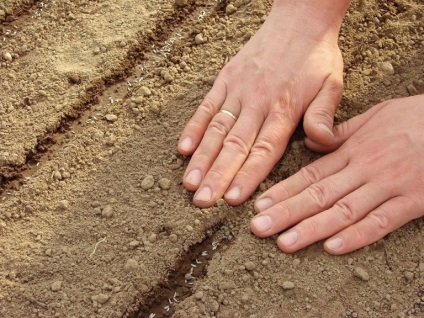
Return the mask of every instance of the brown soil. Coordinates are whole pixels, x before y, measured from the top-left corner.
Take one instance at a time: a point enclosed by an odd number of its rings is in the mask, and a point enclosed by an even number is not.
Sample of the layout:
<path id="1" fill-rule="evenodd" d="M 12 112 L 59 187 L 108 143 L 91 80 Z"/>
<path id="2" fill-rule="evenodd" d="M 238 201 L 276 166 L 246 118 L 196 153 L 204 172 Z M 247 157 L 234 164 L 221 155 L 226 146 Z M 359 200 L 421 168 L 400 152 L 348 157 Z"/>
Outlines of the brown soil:
<path id="1" fill-rule="evenodd" d="M 188 160 L 176 154 L 176 143 L 184 125 L 210 87 L 216 74 L 260 26 L 269 10 L 271 0 L 235 1 L 238 10 L 229 16 L 224 12 L 228 1 L 175 1 L 99 0 L 79 0 L 5 1 L 0 5 L 0 317 L 318 317 L 424 317 L 424 223 L 422 219 L 411 223 L 369 247 L 342 257 L 329 257 L 318 243 L 291 256 L 280 252 L 272 239 L 258 239 L 249 232 L 249 220 L 253 215 L 252 200 L 232 209 L 222 202 L 212 208 L 200 210 L 191 204 L 191 195 L 181 186 L 181 177 Z M 345 63 L 345 92 L 336 120 L 345 120 L 388 98 L 424 93 L 424 7 L 421 0 L 355 1 L 343 24 L 340 41 Z M 318 157 L 304 148 L 300 129 L 292 139 L 291 147 L 258 191 L 263 191 Z M 195 38 L 201 32 L 205 43 L 196 44 Z M 393 74 L 384 67 L 388 61 L 394 68 Z M 360 278 L 363 272 L 369 274 L 369 281 Z"/>

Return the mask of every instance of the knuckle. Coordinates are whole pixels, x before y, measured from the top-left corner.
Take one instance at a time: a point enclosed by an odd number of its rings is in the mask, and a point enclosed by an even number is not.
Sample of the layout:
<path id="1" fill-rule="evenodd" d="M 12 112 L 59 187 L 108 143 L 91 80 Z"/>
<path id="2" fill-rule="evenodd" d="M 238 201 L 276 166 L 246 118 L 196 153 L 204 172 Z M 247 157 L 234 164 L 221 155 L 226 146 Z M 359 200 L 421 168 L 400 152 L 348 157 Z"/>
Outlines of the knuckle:
<path id="1" fill-rule="evenodd" d="M 219 167 L 212 167 L 207 173 L 207 175 L 209 180 L 223 180 L 225 179 L 225 175 L 224 170 Z"/>
<path id="2" fill-rule="evenodd" d="M 206 97 L 205 98 L 199 106 L 199 110 L 202 112 L 206 113 L 208 116 L 212 117 L 215 115 L 216 111 L 216 107 L 210 98 Z"/>
<path id="3" fill-rule="evenodd" d="M 286 219 L 288 224 L 293 224 L 294 220 L 294 214 L 292 210 L 289 205 L 284 204 L 284 205 L 281 206 L 282 213 L 284 214 L 284 219 Z"/>
<path id="4" fill-rule="evenodd" d="M 306 180 L 309 185 L 311 185 L 317 182 L 321 179 L 320 173 L 316 167 L 312 165 L 311 165 L 301 168 L 300 172 L 304 179 L 305 180 Z"/>
<path id="5" fill-rule="evenodd" d="M 350 229 L 352 234 L 350 240 L 352 242 L 359 248 L 360 247 L 367 245 L 367 239 L 363 232 L 360 230 L 356 224 L 353 224 Z"/>
<path id="6" fill-rule="evenodd" d="M 307 235 L 310 237 L 316 237 L 317 234 L 320 233 L 320 227 L 319 223 L 314 219 L 316 218 L 311 217 L 302 222 L 302 226 L 304 226 L 306 230 L 305 232 L 309 234 Z"/>
<path id="7" fill-rule="evenodd" d="M 210 122 L 210 123 L 207 130 L 210 132 L 220 135 L 224 137 L 228 135 L 229 129 L 224 122 L 217 118 L 214 119 L 214 120 Z"/>
<path id="8" fill-rule="evenodd" d="M 308 188 L 307 192 L 317 206 L 321 208 L 325 208 L 327 206 L 328 202 L 328 190 L 326 186 L 321 183 L 317 183 L 312 185 Z"/>
<path id="9" fill-rule="evenodd" d="M 271 142 L 267 142 L 263 140 L 260 140 L 255 143 L 250 151 L 251 156 L 256 156 L 262 158 L 268 158 L 268 159 L 273 157 L 274 151 L 275 148 Z"/>
<path id="10" fill-rule="evenodd" d="M 381 231 L 386 231 L 389 225 L 389 221 L 384 211 L 376 211 L 369 214 L 372 224 L 373 222 L 373 227 Z"/>
<path id="11" fill-rule="evenodd" d="M 338 201 L 334 206 L 335 212 L 339 214 L 344 224 L 351 224 L 356 221 L 356 213 L 355 213 L 351 203 L 347 202 L 349 201 Z"/>
<path id="12" fill-rule="evenodd" d="M 249 153 L 249 147 L 245 140 L 239 136 L 235 134 L 230 134 L 224 139 L 223 146 L 224 148 L 228 148 L 238 153 L 240 153 L 246 156 L 246 158 Z"/>
<path id="13" fill-rule="evenodd" d="M 192 155 L 192 157 L 191 161 L 194 162 L 200 162 L 202 163 L 206 162 L 210 162 L 212 158 L 209 152 L 197 151 Z"/>

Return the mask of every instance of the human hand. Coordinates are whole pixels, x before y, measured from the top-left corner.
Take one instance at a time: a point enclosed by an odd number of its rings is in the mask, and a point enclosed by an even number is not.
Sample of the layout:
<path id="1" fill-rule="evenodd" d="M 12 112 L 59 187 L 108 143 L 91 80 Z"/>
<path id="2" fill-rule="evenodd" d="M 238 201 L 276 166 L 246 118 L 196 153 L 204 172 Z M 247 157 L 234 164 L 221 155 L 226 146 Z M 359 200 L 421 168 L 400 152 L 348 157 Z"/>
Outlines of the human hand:
<path id="1" fill-rule="evenodd" d="M 245 201 L 265 178 L 282 155 L 290 138 L 301 118 L 305 114 L 304 125 L 306 133 L 311 139 L 323 144 L 331 144 L 334 137 L 331 130 L 333 125 L 333 115 L 342 95 L 342 57 L 337 44 L 338 26 L 344 13 L 336 18 L 328 12 L 318 15 L 316 7 L 310 12 L 303 8 L 297 15 L 288 8 L 271 11 L 268 19 L 257 33 L 233 59 L 223 68 L 216 80 L 214 85 L 184 129 L 178 145 L 179 152 L 184 155 L 193 155 L 184 175 L 183 184 L 189 191 L 197 191 L 194 197 L 194 204 L 200 207 L 209 207 L 225 194 L 224 198 L 230 205 L 238 205 Z M 300 7 L 299 3 L 292 3 L 295 8 Z M 310 17 L 307 21 L 299 14 Z"/>
<path id="2" fill-rule="evenodd" d="M 424 216 L 424 133 L 424 94 L 412 97 L 392 100 L 376 105 L 365 113 L 339 125 L 334 129 L 335 141 L 332 146 L 324 146 L 307 139 L 305 144 L 314 151 L 325 152 L 338 149 L 303 168 L 297 173 L 274 186 L 259 197 L 255 203 L 255 210 L 260 213 L 251 220 L 251 231 L 259 237 L 267 237 L 288 229 L 276 241 L 282 251 L 292 253 L 320 240 L 329 238 L 324 244 L 325 250 L 331 254 L 338 255 L 350 252 L 372 243 L 412 220 Z"/>

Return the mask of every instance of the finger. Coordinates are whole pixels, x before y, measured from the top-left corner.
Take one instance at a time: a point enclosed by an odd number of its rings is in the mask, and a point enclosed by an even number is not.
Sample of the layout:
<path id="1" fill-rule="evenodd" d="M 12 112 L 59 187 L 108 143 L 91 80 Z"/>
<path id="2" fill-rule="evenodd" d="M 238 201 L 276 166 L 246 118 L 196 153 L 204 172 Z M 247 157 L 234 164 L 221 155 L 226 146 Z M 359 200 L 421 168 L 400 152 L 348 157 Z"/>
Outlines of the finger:
<path id="1" fill-rule="evenodd" d="M 303 125 L 306 134 L 310 140 L 323 145 L 333 145 L 335 137 L 333 131 L 333 126 L 334 114 L 341 100 L 343 87 L 343 79 L 336 75 L 330 75 L 323 84 L 322 88 L 307 109 L 305 113 Z"/>
<path id="2" fill-rule="evenodd" d="M 239 118 L 231 130 L 222 143 L 222 148 L 218 156 L 208 171 L 193 200 L 196 206 L 203 207 L 208 207 L 213 205 L 217 199 L 221 198 L 236 174 L 246 160 L 252 146 L 262 125 L 264 118 L 260 110 L 255 110 L 251 108 L 245 111 L 242 110 Z"/>
<path id="3" fill-rule="evenodd" d="M 311 218 L 315 215 L 329 208 L 340 199 L 362 186 L 363 182 L 361 178 L 355 177 L 351 169 L 347 168 L 339 172 L 326 178 L 319 182 L 313 184 L 297 195 L 275 205 L 254 217 L 251 222 L 251 229 L 254 234 L 259 237 L 267 237 L 280 232 L 306 219 Z"/>
<path id="4" fill-rule="evenodd" d="M 419 207 L 409 198 L 402 196 L 398 196 L 392 198 L 381 205 L 368 214 L 365 218 L 340 232 L 325 242 L 324 247 L 327 252 L 334 255 L 341 255 L 371 244 L 375 242 L 412 220 L 419 217 Z"/>
<path id="5" fill-rule="evenodd" d="M 227 91 L 226 84 L 218 78 L 209 92 L 185 127 L 178 142 L 178 151 L 183 155 L 191 155 L 199 145 L 206 130 L 211 120 L 217 113 L 226 99 Z"/>
<path id="6" fill-rule="evenodd" d="M 285 180 L 280 182 L 262 194 L 256 201 L 254 205 L 255 211 L 258 212 L 264 211 L 274 205 L 298 194 L 313 184 L 327 177 L 337 173 L 343 169 L 348 165 L 348 159 L 343 151 L 337 151 L 319 159 L 307 166 L 303 168 L 298 172 Z"/>
<path id="7" fill-rule="evenodd" d="M 366 112 L 350 119 L 336 126 L 333 130 L 334 135 L 334 139 L 331 144 L 327 144 L 321 143 L 308 137 L 305 140 L 305 145 L 313 151 L 323 153 L 327 153 L 339 148 L 342 144 L 356 132 L 387 104 L 390 101 L 385 101 L 371 108 Z"/>
<path id="8" fill-rule="evenodd" d="M 225 200 L 232 205 L 237 205 L 243 202 L 254 192 L 257 187 L 266 177 L 283 154 L 286 148 L 288 142 L 295 128 L 296 121 L 286 116 L 272 115 L 270 114 L 265 121 L 262 128 L 251 149 L 247 159 L 235 177 L 225 196 Z"/>
<path id="9" fill-rule="evenodd" d="M 235 124 L 240 110 L 240 105 L 238 99 L 233 98 L 231 99 L 227 99 L 222 107 L 225 112 L 218 112 L 210 122 L 201 142 L 191 159 L 183 178 L 183 183 L 186 188 L 191 191 L 196 191 L 222 149 L 224 140 Z"/>
<path id="10" fill-rule="evenodd" d="M 355 190 L 348 194 L 339 200 L 330 208 L 316 215 L 306 219 L 282 235 L 277 240 L 277 244 L 282 251 L 289 253 L 294 252 L 318 241 L 329 237 L 333 235 L 364 218 L 369 212 L 376 208 L 390 198 L 390 194 L 379 185 L 372 183 L 368 183 Z"/>

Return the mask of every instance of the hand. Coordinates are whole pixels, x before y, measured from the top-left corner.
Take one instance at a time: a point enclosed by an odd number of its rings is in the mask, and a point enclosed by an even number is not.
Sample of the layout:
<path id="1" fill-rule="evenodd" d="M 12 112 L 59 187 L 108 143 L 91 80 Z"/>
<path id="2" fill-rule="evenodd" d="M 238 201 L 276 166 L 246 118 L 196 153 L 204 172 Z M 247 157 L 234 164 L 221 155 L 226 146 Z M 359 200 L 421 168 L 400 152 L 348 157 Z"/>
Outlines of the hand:
<path id="1" fill-rule="evenodd" d="M 321 144 L 331 144 L 334 137 L 331 130 L 333 123 L 333 115 L 342 95 L 342 58 L 337 43 L 338 28 L 328 22 L 337 24 L 342 20 L 329 14 L 318 15 L 320 20 L 325 16 L 328 21 L 307 21 L 287 11 L 275 9 L 258 32 L 235 57 L 222 70 L 216 80 L 214 85 L 184 129 L 179 142 L 178 151 L 184 155 L 193 155 L 184 175 L 183 182 L 184 186 L 191 191 L 197 191 L 194 197 L 194 204 L 200 207 L 210 207 L 225 194 L 225 200 L 232 205 L 238 205 L 245 201 L 265 178 L 282 155 L 290 138 L 301 118 L 305 114 L 304 126 L 308 136 Z M 303 8 L 301 13 L 309 17 L 317 16 L 317 9 L 308 14 Z"/>
<path id="2" fill-rule="evenodd" d="M 282 251 L 292 253 L 320 240 L 329 238 L 324 244 L 325 250 L 331 254 L 338 255 L 350 252 L 372 243 L 412 220 L 424 216 L 424 133 L 424 94 L 412 97 L 387 101 L 375 106 L 365 113 L 339 125 L 334 129 L 335 141 L 332 146 L 324 146 L 307 139 L 305 144 L 314 151 L 325 152 L 338 149 L 332 153 L 303 168 L 296 174 L 274 186 L 259 197 L 255 204 L 255 210 L 260 213 L 251 221 L 251 231 L 259 237 L 267 237 L 287 229 L 276 241 Z"/>

